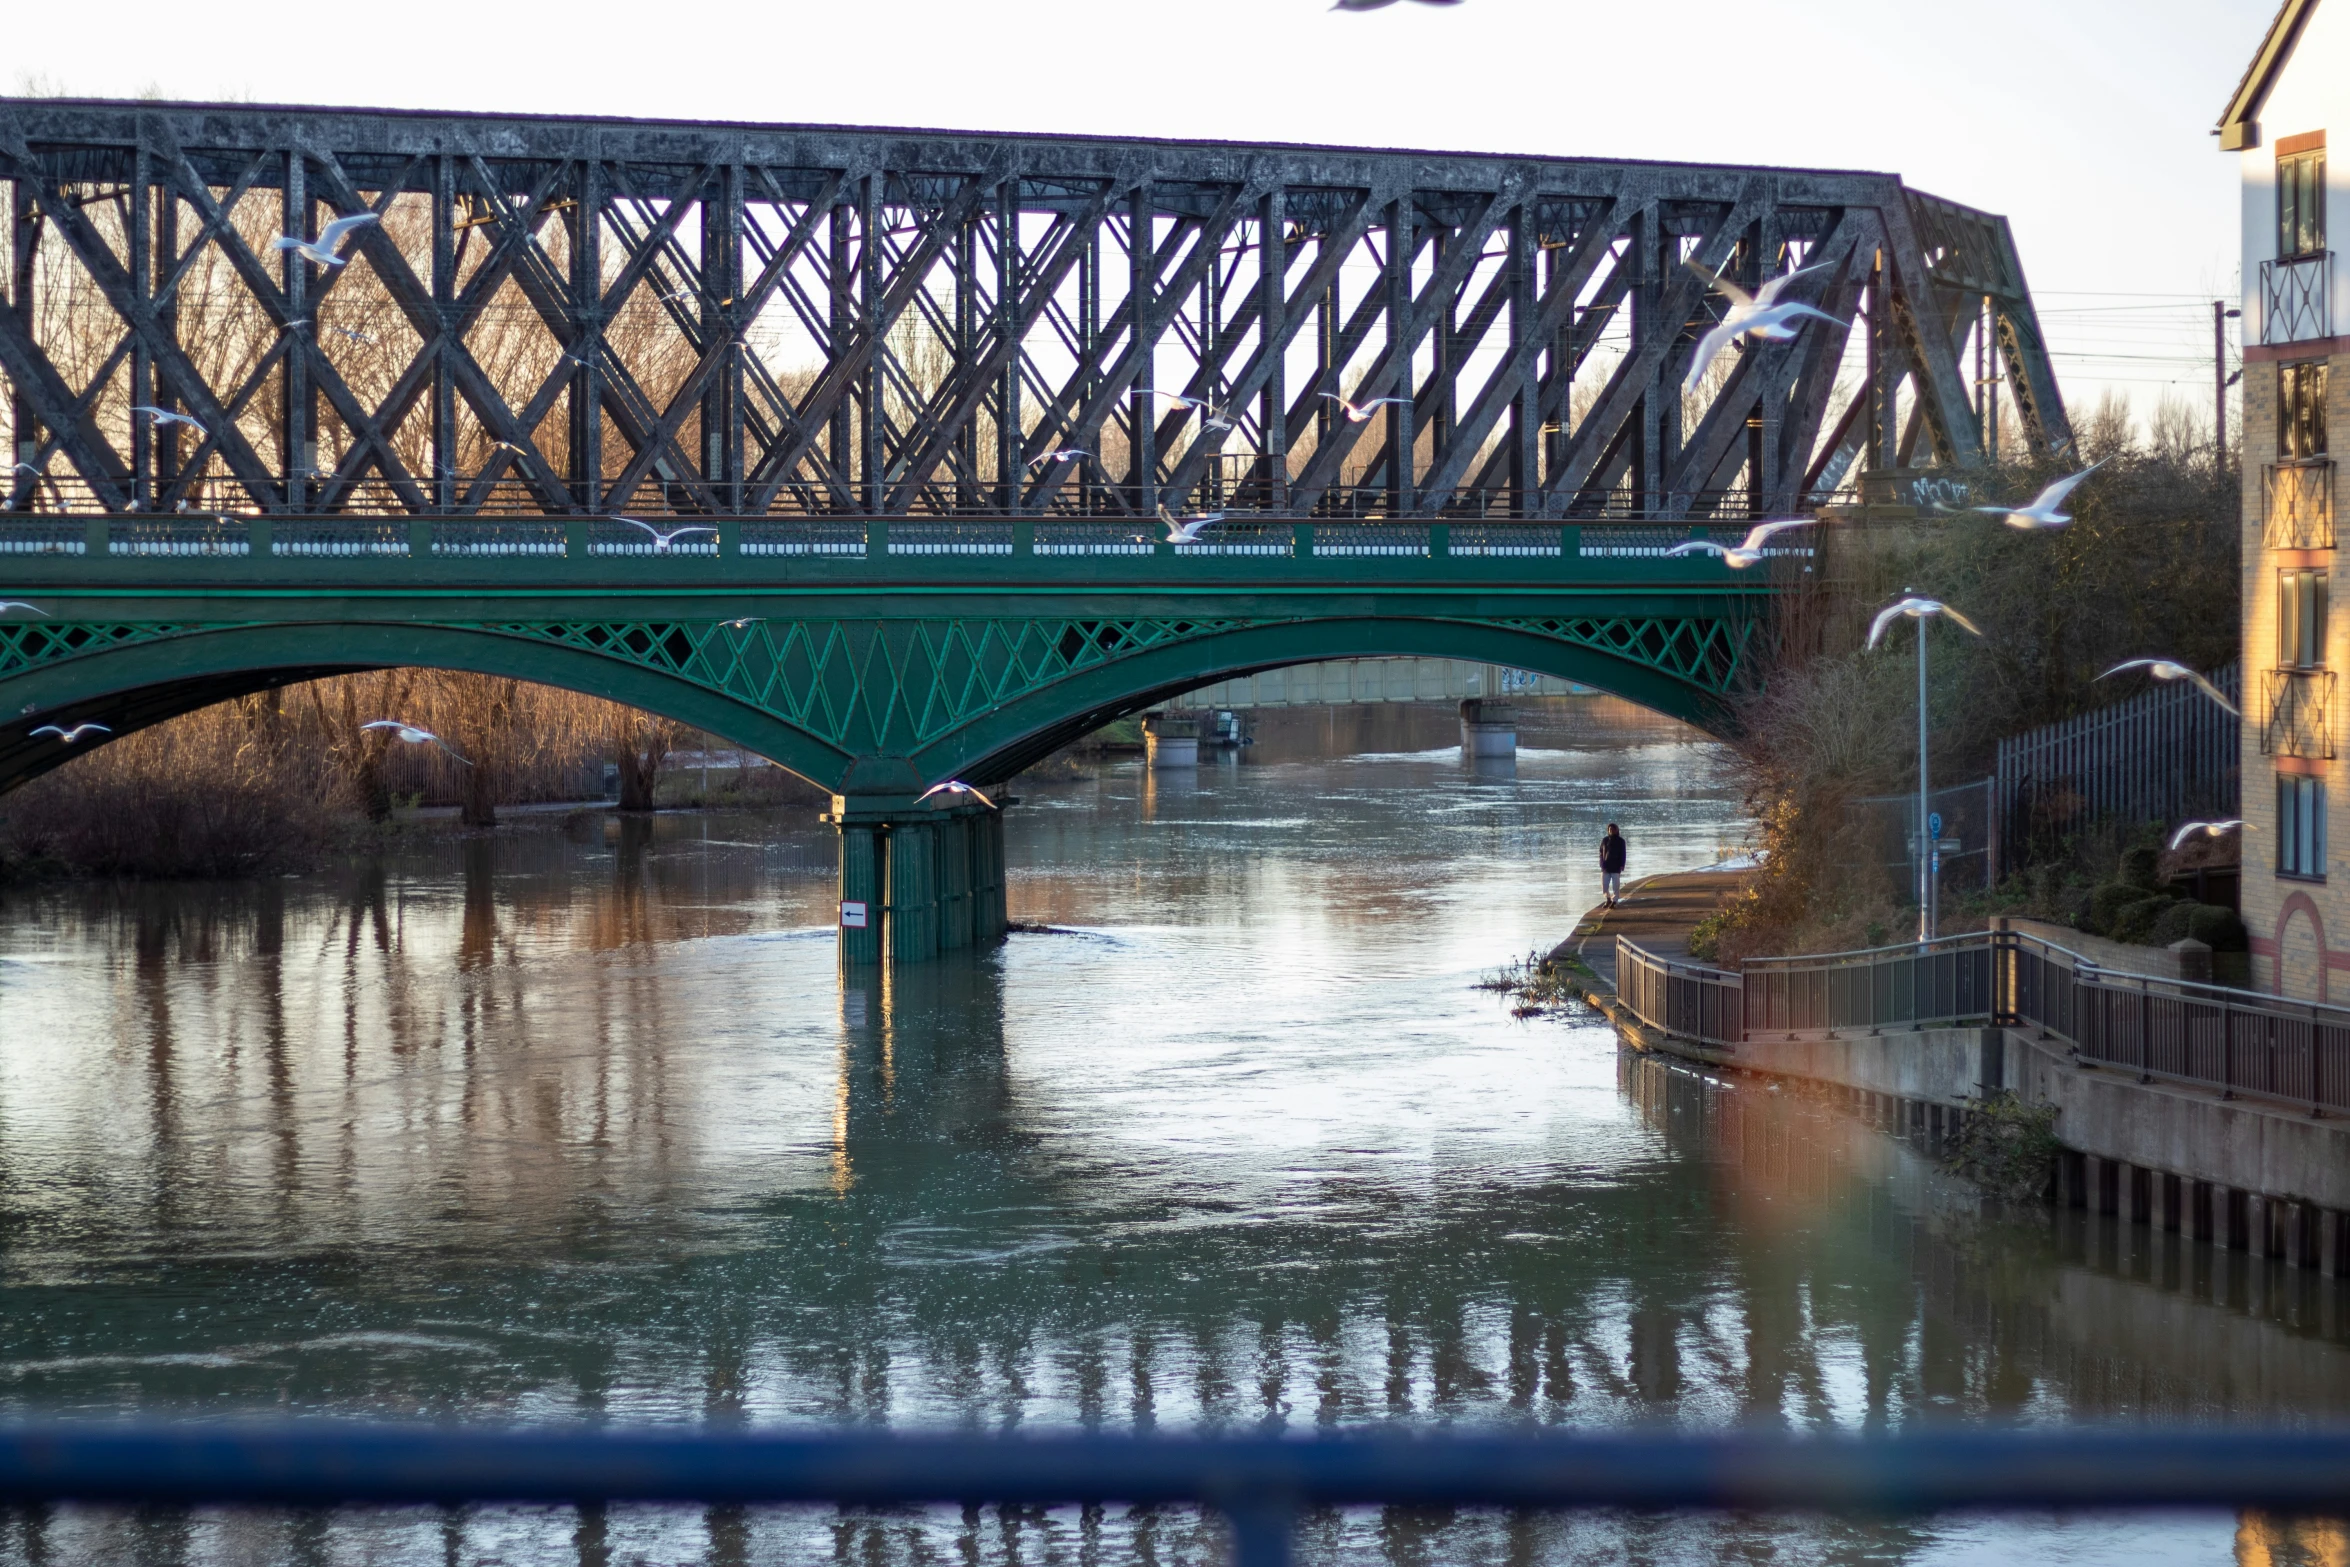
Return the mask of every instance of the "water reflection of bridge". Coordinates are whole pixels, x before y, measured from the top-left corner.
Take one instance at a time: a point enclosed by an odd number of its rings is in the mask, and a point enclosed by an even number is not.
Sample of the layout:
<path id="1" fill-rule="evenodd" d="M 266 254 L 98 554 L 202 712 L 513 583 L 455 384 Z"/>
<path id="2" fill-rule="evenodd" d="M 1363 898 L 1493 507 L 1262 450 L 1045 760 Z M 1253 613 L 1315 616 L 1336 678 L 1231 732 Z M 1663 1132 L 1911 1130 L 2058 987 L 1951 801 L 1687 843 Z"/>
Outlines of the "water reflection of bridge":
<path id="1" fill-rule="evenodd" d="M 33 1041 L 13 1039 L 10 1160 L 0 1180 L 21 1280 L 0 1296 L 12 1400 L 202 1408 L 277 1398 L 459 1413 L 521 1409 L 726 1419 L 1299 1429 L 1370 1422 L 1584 1424 L 1650 1416 L 1824 1427 L 2002 1413 L 2330 1416 L 2350 1389 L 2350 1315 L 2336 1283 L 2077 1214 L 1985 1218 L 1975 1197 L 1863 1122 L 1802 1100 L 1624 1058 L 1639 1124 L 1589 1164 L 1331 1172 L 1275 1204 L 1072 1132 L 1065 1091 L 1032 1060 L 1035 987 L 993 961 L 876 973 L 836 993 L 816 948 L 788 992 L 837 999 L 823 1016 L 737 1020 L 695 1003 L 724 970 L 657 976 L 698 935 L 742 934 L 770 862 L 678 854 L 680 825 L 628 824 L 608 840 L 453 845 L 448 878 L 358 876 L 335 902 L 274 885 L 230 894 L 151 889 L 52 891 L 44 925 L 62 938 L 105 924 L 130 962 L 73 1038 L 89 1065 L 32 1085 Z M 1186 1515 L 932 1514 L 890 1519 L 728 1513 L 562 1518 L 486 1511 L 433 1522 L 429 1544 L 636 1539 L 655 1555 L 743 1560 L 824 1540 L 850 1558 L 967 1541 L 984 1557 L 1031 1545 L 1201 1548 L 1204 1526 Z M 1537 1558 L 1616 1524 L 1397 1515 L 1316 1520 L 1326 1545 L 1457 1558 L 1516 1544 Z M 231 1312 L 189 1328 L 188 1301 L 251 1297 L 318 1329 L 296 1344 Z M 786 1126 L 735 1113 L 777 1071 L 811 1102 Z M 87 1553 L 96 1524 L 66 1516 L 19 1521 L 61 1561 Z M 87 1179 L 69 1107 L 87 1095 L 113 1166 Z M 1854 1526 L 1850 1542 L 1900 1556 L 1914 1533 Z M 0 969 L 11 1019 L 33 1019 L 25 976 Z M 201 1525 L 179 1553 L 157 1546 L 143 1560 L 203 1559 Z M 396 1537 L 406 1522 L 335 1523 Z"/>

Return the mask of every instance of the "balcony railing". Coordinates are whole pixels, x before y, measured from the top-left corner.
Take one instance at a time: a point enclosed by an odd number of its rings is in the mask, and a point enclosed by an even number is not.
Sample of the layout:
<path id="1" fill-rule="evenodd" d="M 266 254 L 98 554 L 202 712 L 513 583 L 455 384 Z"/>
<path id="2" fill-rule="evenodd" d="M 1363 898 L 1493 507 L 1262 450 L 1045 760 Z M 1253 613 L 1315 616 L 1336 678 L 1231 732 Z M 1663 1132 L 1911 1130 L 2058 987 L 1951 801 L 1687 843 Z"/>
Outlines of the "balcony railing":
<path id="1" fill-rule="evenodd" d="M 2336 756 L 2330 716 L 2335 702 L 2336 676 L 2331 671 L 2276 668 L 2264 674 L 2265 716 L 2262 729 L 2261 751 L 2264 755 L 2329 760 Z"/>
<path id="2" fill-rule="evenodd" d="M 2307 342 L 2332 336 L 2330 306 L 2332 253 L 2328 250 L 2309 257 L 2264 261 L 2261 266 L 2261 342 L 2270 346 Z"/>
<path id="3" fill-rule="evenodd" d="M 2272 464 L 2263 468 L 2263 511 L 2264 547 L 2274 550 L 2332 549 L 2335 545 L 2333 509 L 2334 466 L 2328 459 Z"/>

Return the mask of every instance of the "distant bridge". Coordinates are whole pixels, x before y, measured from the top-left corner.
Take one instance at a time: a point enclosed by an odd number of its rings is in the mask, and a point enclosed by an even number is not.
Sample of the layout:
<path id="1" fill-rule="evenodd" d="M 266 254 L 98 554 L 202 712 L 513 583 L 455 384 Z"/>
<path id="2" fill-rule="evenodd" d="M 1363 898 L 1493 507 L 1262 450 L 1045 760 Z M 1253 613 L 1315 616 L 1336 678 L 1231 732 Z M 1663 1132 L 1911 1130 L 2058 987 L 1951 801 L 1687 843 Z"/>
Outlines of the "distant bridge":
<path id="1" fill-rule="evenodd" d="M 835 791 L 846 902 L 889 909 L 888 951 L 914 959 L 1001 928 L 1000 818 L 915 797 L 945 778 L 988 785 L 1103 722 L 1219 680 L 1308 661 L 1385 656 L 1473 659 L 1593 685 L 1718 731 L 1791 558 L 1743 573 L 1665 549 L 1738 518 L 1818 503 L 1859 467 L 1981 467 L 1983 417 L 1961 355 L 1993 344 L 2027 441 L 2051 451 L 2070 438 L 2005 224 L 1877 175 L 1227 145 L 165 104 L 0 100 L 0 171 L 12 221 L 0 353 L 15 461 L 0 527 L 0 595 L 38 606 L 0 619 L 0 791 L 67 759 L 36 726 L 94 719 L 122 734 L 225 697 L 331 672 L 414 663 L 538 679 L 667 713 L 765 755 Z M 1821 304 L 1857 322 L 1738 352 L 1685 398 L 1691 348 L 1716 308 L 1685 258 L 1743 280 L 1814 265 Z M 1161 506 L 1231 512 L 1203 545 L 1169 547 L 1147 520 Z M 334 270 L 269 244 L 363 212 Z M 659 543 L 622 511 L 697 530 Z M 882 930 L 847 931 L 850 957 L 878 955 Z M 1335 397 L 1396 399 L 1350 419 Z"/>

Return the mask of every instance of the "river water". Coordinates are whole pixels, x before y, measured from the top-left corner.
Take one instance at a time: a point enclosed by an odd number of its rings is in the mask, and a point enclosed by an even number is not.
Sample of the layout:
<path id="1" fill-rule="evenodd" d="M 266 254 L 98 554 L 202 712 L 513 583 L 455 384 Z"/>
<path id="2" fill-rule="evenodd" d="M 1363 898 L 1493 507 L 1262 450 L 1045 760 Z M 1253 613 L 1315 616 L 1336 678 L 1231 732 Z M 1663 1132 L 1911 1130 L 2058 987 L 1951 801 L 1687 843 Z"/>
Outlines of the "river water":
<path id="1" fill-rule="evenodd" d="M 2081 1215 L 1995 1214 L 1917 1151 L 1826 1105 L 1627 1060 L 1592 1019 L 1515 1020 L 1478 975 L 1563 933 L 1596 895 L 1595 845 L 1606 820 L 1623 822 L 1639 873 L 1707 864 L 1739 836 L 1735 800 L 1710 751 L 1665 726 L 1564 716 L 1530 728 L 1517 764 L 1464 768 L 1440 714 L 1266 718 L 1260 746 L 1183 778 L 1115 762 L 1090 779 L 1023 787 L 1009 824 L 1013 917 L 1038 927 L 988 954 L 844 984 L 834 968 L 830 837 L 796 816 L 542 817 L 475 838 L 422 828 L 378 861 L 256 887 L 34 888 L 0 896 L 0 1414 L 318 1414 L 491 1421 L 1185 1431 L 1779 1425 L 1806 1430 L 1897 1428 L 1931 1420 L 2323 1420 L 2350 1408 L 2350 1316 L 2331 1285 Z M 1221 1559 L 1220 1526 L 1190 1510 L 472 1509 L 290 1514 L 65 1508 L 0 1515 L 0 1563 L 1194 1562 Z M 2249 1559 L 2235 1517 L 1845 1523 L 1807 1519 L 1445 1517 L 1365 1509 L 1307 1521 L 1307 1561 L 2214 1561 Z"/>

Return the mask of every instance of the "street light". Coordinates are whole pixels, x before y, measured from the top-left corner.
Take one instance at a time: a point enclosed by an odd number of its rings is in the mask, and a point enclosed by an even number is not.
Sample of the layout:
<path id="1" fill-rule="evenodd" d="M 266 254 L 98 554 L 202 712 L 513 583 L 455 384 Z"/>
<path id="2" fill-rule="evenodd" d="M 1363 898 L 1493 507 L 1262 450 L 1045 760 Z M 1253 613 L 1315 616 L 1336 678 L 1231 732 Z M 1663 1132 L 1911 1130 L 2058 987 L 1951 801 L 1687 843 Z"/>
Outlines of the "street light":
<path id="1" fill-rule="evenodd" d="M 1918 855 L 1919 942 L 1923 944 L 1933 938 L 1933 881 L 1938 865 L 1938 846 L 1928 835 L 1928 761 L 1927 620 L 1938 617 L 1947 618 L 1971 634 L 1982 636 L 1980 628 L 1957 610 L 1939 601 L 1910 595 L 1881 611 L 1873 620 L 1866 646 L 1876 649 L 1895 620 L 1905 616 L 1917 621 L 1918 807 L 1915 826 Z"/>

